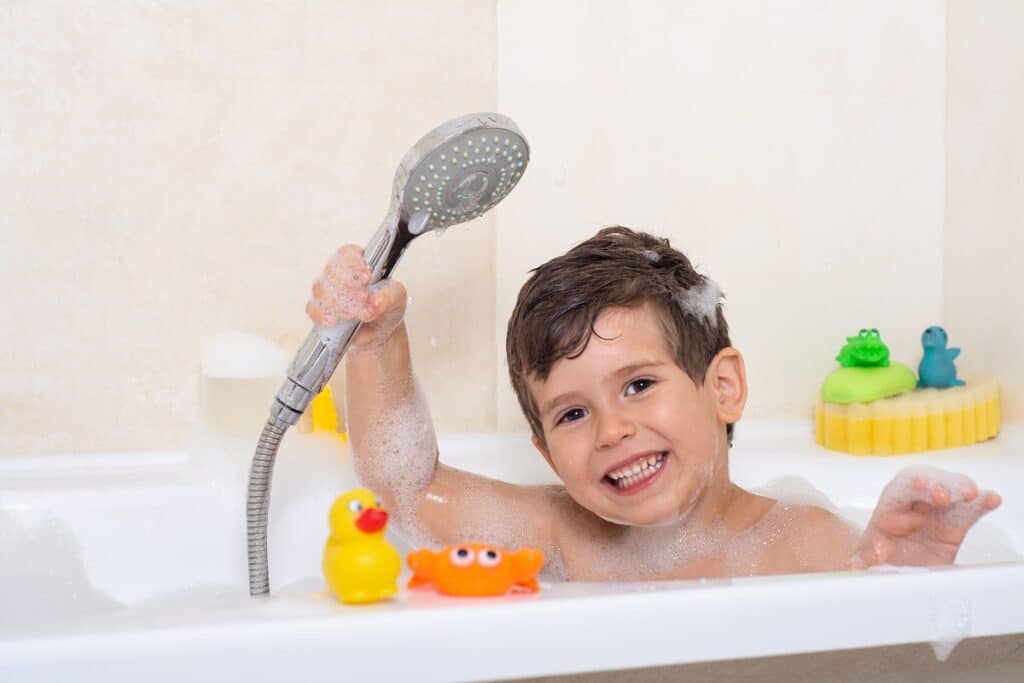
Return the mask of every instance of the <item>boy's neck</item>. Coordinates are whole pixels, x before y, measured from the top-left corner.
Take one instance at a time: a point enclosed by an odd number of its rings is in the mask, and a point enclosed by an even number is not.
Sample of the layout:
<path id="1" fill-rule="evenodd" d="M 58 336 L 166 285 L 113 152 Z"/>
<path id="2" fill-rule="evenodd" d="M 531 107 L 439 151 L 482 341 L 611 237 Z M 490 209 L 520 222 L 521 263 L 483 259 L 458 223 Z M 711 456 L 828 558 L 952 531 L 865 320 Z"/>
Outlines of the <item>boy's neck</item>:
<path id="1" fill-rule="evenodd" d="M 682 511 L 679 519 L 665 526 L 651 527 L 626 527 L 628 535 L 638 537 L 647 536 L 680 535 L 696 538 L 715 536 L 723 532 L 733 534 L 751 527 L 766 513 L 759 503 L 763 498 L 743 489 L 731 481 L 729 474 L 727 447 L 726 453 L 720 454 L 708 485 L 701 496 L 689 511 Z"/>

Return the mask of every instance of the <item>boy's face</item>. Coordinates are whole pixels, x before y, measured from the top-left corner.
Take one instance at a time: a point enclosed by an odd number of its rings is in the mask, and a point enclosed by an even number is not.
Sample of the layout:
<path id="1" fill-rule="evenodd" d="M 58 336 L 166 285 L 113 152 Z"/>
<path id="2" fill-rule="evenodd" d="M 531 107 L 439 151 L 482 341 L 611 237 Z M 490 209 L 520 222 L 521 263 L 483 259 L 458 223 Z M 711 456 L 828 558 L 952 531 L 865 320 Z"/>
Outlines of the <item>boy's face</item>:
<path id="1" fill-rule="evenodd" d="M 581 356 L 556 362 L 545 382 L 530 378 L 529 386 L 539 410 L 547 447 L 534 437 L 534 444 L 563 481 L 569 494 L 580 504 L 607 521 L 632 525 L 667 525 L 685 517 L 708 489 L 728 484 L 724 423 L 737 421 L 747 394 L 742 359 L 734 349 L 723 350 L 712 362 L 701 388 L 674 362 L 655 312 L 647 305 L 634 309 L 613 308 L 602 311 L 594 325 L 595 332 Z"/>

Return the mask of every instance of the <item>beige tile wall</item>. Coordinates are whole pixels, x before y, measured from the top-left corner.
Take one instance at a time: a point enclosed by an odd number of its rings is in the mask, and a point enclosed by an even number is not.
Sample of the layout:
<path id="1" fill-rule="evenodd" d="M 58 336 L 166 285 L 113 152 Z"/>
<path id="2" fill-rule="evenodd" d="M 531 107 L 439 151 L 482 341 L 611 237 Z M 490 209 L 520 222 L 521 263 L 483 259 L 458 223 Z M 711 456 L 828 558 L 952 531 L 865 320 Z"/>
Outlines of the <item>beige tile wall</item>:
<path id="1" fill-rule="evenodd" d="M 425 131 L 458 114 L 495 108 L 497 43 L 494 2 L 102 2 L 41 1 L 0 4 L 0 65 L 4 72 L 0 104 L 0 290 L 0 453 L 182 447 L 195 420 L 198 368 L 204 342 L 218 332 L 237 328 L 294 348 L 310 328 L 302 310 L 314 275 L 337 245 L 367 240 L 386 212 L 393 173 L 402 155 Z M 421 379 L 433 397 L 441 428 L 489 429 L 495 418 L 493 375 L 495 359 L 492 216 L 473 228 L 415 245 L 400 269 L 415 297 L 409 313 Z"/>
<path id="2" fill-rule="evenodd" d="M 948 7 L 946 168 L 947 172 L 946 203 L 945 297 L 947 317 L 951 330 L 950 345 L 962 347 L 960 366 L 967 372 L 998 375 L 1003 381 L 1004 418 L 1016 422 L 1024 421 L 1024 405 L 1019 392 L 1024 383 L 1024 307 L 1020 304 L 1024 285 L 1024 270 L 1020 267 L 1024 246 L 1024 70 L 1024 4 L 1011 0 L 972 2 L 950 0 Z"/>
<path id="3" fill-rule="evenodd" d="M 500 2 L 500 108 L 516 118 L 534 146 L 530 171 L 499 216 L 496 336 L 499 340 L 527 270 L 608 224 L 621 223 L 667 236 L 725 289 L 734 343 L 745 353 L 751 387 L 747 417 L 809 418 L 815 395 L 845 337 L 863 327 L 879 327 L 897 359 L 918 363 L 920 330 L 941 319 L 943 202 L 944 6 L 934 2 L 737 2 L 654 2 L 627 13 L 620 2 L 566 3 Z M 506 429 L 523 424 L 503 366 L 499 365 L 499 424 Z"/>
<path id="4" fill-rule="evenodd" d="M 0 453 L 182 446 L 195 419 L 198 366 L 203 343 L 222 330 L 244 329 L 293 349 L 309 328 L 302 311 L 311 278 L 333 248 L 367 239 L 384 213 L 394 165 L 418 135 L 453 115 L 495 108 L 515 118 L 530 140 L 534 158 L 522 184 L 492 217 L 415 244 L 399 271 L 414 296 L 409 315 L 416 364 L 440 430 L 522 429 L 503 365 L 504 323 L 528 269 L 613 222 L 667 235 L 725 288 L 735 342 L 748 356 L 751 417 L 804 417 L 843 337 L 862 326 L 879 326 L 897 358 L 915 363 L 921 328 L 944 321 L 964 348 L 965 369 L 996 371 L 1019 386 L 1024 367 L 1013 352 L 1024 329 L 1001 293 L 1022 288 L 1013 264 L 1021 218 L 1021 134 L 1012 117 L 1021 110 L 1020 9 L 1014 2 L 683 3 L 409 2 L 5 3 L 0 7 L 0 207 Z"/>

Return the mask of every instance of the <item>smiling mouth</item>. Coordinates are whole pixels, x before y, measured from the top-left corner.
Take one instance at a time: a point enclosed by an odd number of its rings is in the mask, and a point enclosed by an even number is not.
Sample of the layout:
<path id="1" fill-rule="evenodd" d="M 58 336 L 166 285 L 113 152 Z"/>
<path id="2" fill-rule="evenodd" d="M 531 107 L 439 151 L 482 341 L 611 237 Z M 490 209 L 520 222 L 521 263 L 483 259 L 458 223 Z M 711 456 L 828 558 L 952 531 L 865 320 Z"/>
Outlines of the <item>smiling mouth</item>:
<path id="1" fill-rule="evenodd" d="M 667 451 L 639 458 L 627 465 L 614 469 L 603 477 L 602 481 L 613 488 L 618 492 L 624 493 L 638 490 L 650 482 L 655 475 L 662 469 L 667 458 Z"/>

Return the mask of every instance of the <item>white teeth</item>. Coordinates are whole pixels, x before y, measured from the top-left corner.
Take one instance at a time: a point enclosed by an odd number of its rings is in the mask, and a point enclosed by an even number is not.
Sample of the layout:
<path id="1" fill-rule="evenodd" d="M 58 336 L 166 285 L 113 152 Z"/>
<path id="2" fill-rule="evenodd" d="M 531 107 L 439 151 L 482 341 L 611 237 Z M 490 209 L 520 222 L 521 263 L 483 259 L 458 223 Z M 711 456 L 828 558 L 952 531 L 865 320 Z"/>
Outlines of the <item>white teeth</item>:
<path id="1" fill-rule="evenodd" d="M 615 484 L 618 488 L 626 488 L 654 474 L 663 465 L 664 459 L 664 454 L 658 454 L 660 455 L 650 456 L 639 463 L 612 472 L 607 475 Z"/>

